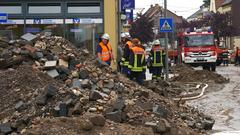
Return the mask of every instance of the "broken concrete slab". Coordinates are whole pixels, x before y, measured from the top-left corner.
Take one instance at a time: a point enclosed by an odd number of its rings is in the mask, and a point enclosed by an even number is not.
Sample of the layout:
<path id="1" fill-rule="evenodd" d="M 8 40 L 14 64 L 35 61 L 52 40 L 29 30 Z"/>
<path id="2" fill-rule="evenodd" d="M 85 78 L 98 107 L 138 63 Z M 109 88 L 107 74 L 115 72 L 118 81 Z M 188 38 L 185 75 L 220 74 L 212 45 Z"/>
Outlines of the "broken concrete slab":
<path id="1" fill-rule="evenodd" d="M 22 34 L 21 38 L 28 41 L 31 41 L 37 37 L 37 36 L 30 33 L 27 33 L 23 35 Z"/>
<path id="2" fill-rule="evenodd" d="M 15 106 L 15 109 L 19 111 L 23 110 L 25 107 L 25 105 L 23 101 L 19 101 Z"/>
<path id="3" fill-rule="evenodd" d="M 54 67 L 57 65 L 57 61 L 49 61 L 45 62 L 44 68 L 45 66 L 45 68 Z"/>
<path id="4" fill-rule="evenodd" d="M 58 76 L 59 76 L 59 74 L 57 70 L 55 69 L 51 70 L 48 70 L 47 73 L 50 77 L 54 78 Z"/>

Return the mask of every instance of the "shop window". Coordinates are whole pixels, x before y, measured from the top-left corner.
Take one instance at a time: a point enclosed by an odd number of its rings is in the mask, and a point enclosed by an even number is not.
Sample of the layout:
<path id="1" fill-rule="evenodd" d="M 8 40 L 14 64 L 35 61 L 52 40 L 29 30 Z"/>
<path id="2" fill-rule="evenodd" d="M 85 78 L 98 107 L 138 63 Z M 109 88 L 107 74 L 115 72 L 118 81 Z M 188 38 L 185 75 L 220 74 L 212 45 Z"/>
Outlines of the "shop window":
<path id="1" fill-rule="evenodd" d="M 21 14 L 22 13 L 22 9 L 21 4 L 0 4 L 0 13 L 15 14 Z"/>
<path id="2" fill-rule="evenodd" d="M 28 13 L 31 14 L 42 14 L 57 13 L 61 13 L 61 4 L 59 3 L 51 3 L 53 4 L 49 3 L 39 4 L 33 3 L 35 4 L 29 4 L 28 7 Z"/>
<path id="3" fill-rule="evenodd" d="M 68 3 L 68 13 L 100 13 L 100 8 L 101 10 L 100 6 L 100 3 Z"/>

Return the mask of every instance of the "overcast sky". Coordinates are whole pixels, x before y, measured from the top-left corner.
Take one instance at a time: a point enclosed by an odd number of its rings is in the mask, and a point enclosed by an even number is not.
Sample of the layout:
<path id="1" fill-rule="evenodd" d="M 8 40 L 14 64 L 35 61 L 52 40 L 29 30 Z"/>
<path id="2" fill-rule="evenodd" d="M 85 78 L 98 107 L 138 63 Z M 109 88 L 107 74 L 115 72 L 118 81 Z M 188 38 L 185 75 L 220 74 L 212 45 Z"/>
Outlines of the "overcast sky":
<path id="1" fill-rule="evenodd" d="M 167 0 L 168 8 L 171 11 L 177 14 L 177 15 L 182 16 L 185 18 L 189 17 L 191 15 L 198 10 L 203 3 L 203 0 Z M 145 8 L 145 10 L 149 8 L 151 4 L 159 3 L 162 7 L 163 6 L 164 0 L 135 0 L 136 9 L 138 10 L 142 8 Z"/>

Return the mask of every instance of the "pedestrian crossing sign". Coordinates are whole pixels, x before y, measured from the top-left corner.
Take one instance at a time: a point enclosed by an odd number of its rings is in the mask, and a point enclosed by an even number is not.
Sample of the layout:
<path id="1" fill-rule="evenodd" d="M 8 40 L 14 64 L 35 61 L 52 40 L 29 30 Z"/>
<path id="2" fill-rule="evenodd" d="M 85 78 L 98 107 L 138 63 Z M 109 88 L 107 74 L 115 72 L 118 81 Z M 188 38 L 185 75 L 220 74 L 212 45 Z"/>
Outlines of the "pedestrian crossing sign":
<path id="1" fill-rule="evenodd" d="M 173 19 L 171 18 L 161 18 L 160 21 L 160 32 L 172 32 L 173 28 Z"/>

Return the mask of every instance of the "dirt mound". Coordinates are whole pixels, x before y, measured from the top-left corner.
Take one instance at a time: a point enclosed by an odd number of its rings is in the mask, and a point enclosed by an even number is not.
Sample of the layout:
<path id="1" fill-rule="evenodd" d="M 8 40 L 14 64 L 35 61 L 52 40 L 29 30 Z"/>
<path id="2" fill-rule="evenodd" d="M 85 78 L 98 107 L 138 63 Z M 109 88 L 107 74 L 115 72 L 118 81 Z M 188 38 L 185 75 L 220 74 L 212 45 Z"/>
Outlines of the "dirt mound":
<path id="1" fill-rule="evenodd" d="M 229 80 L 218 74 L 214 72 L 205 70 L 195 70 L 192 68 L 188 66 L 181 64 L 183 65 L 178 65 L 172 69 L 173 73 L 178 74 L 178 75 L 172 78 L 171 81 L 188 82 L 200 82 L 204 83 L 205 82 L 214 81 L 216 83 L 225 83 L 229 82 Z"/>

